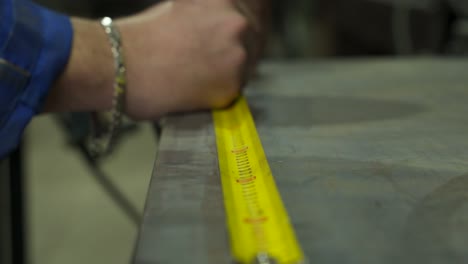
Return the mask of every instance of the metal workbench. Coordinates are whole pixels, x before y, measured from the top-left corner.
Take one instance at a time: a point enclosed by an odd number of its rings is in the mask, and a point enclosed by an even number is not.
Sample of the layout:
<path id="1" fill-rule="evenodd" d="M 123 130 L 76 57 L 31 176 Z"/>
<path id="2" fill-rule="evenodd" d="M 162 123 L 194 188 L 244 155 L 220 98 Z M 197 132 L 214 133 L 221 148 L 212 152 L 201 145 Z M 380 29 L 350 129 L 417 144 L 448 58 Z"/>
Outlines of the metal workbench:
<path id="1" fill-rule="evenodd" d="M 468 263 L 468 60 L 435 58 L 416 58 L 399 60 L 369 59 L 322 62 L 268 63 L 261 67 L 260 76 L 247 90 L 247 95 L 269 162 L 298 237 L 311 263 L 325 264 L 448 263 Z M 145 209 L 144 219 L 137 244 L 134 264 L 162 263 L 195 263 L 206 264 L 230 262 L 228 240 L 226 231 L 214 133 L 210 112 L 169 117 L 164 121 L 159 151 Z"/>

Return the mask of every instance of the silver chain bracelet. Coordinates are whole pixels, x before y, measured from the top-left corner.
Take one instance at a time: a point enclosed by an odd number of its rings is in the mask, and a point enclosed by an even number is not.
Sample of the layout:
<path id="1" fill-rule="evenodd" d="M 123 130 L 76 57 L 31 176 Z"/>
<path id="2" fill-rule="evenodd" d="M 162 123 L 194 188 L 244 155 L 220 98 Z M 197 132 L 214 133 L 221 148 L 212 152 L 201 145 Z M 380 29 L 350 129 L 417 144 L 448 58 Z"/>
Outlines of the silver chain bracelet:
<path id="1" fill-rule="evenodd" d="M 122 49 L 120 33 L 110 17 L 104 17 L 100 22 L 106 33 L 109 40 L 114 61 L 115 71 L 113 102 L 112 110 L 108 113 L 96 113 L 93 117 L 92 135 L 89 140 L 89 149 L 92 155 L 97 156 L 101 156 L 109 153 L 111 149 L 114 138 L 117 131 L 121 126 L 124 109 L 126 87 L 127 83 L 126 78 L 126 71 L 124 58 Z"/>

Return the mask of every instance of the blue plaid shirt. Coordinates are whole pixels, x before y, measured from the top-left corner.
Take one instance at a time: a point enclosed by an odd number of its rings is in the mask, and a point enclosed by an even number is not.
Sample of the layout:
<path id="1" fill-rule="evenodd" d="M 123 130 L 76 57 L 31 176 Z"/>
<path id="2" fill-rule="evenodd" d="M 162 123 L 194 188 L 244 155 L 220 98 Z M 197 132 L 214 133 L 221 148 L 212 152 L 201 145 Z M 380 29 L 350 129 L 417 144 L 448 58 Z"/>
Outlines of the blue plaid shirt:
<path id="1" fill-rule="evenodd" d="M 0 0 L 0 159 L 5 156 L 17 146 L 19 142 L 24 129 L 34 115 L 39 114 L 50 87 L 66 66 L 70 54 L 73 32 L 69 18 L 53 12 L 35 4 L 28 0 Z"/>

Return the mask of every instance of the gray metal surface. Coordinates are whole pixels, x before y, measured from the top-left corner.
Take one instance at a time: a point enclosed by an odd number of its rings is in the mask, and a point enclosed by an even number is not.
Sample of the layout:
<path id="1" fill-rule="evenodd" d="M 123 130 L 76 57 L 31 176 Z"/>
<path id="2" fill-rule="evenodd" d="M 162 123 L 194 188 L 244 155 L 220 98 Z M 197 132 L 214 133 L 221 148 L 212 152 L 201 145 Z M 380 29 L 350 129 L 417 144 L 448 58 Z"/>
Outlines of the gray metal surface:
<path id="1" fill-rule="evenodd" d="M 262 77 L 247 91 L 249 100 L 268 159 L 301 244 L 311 263 L 380 263 L 468 263 L 468 73 L 468 61 L 452 59 L 409 59 L 405 60 L 368 60 L 264 65 Z M 144 220 L 136 253 L 135 263 L 228 263 L 228 250 L 215 148 L 210 113 L 201 113 L 168 118 L 161 139 L 161 148 L 150 189 Z"/>
<path id="2" fill-rule="evenodd" d="M 206 113 L 201 113 L 188 116 L 176 116 L 169 118 L 163 127 L 158 153 L 145 207 L 144 218 L 137 246 L 134 263 L 142 264 L 163 263 L 230 263 L 225 226 L 222 192 L 217 163 L 216 145 L 210 115 Z"/>

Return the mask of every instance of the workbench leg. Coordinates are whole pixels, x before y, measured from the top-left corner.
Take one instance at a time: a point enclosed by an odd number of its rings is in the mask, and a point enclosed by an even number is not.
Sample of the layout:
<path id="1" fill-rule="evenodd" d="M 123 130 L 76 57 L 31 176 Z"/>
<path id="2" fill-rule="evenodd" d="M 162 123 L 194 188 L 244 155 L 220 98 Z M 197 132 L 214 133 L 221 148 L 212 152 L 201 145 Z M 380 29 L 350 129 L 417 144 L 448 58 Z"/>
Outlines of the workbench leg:
<path id="1" fill-rule="evenodd" d="M 24 177 L 21 147 L 7 159 L 0 162 L 0 263 L 5 264 L 26 264 L 25 224 L 24 203 Z"/>

